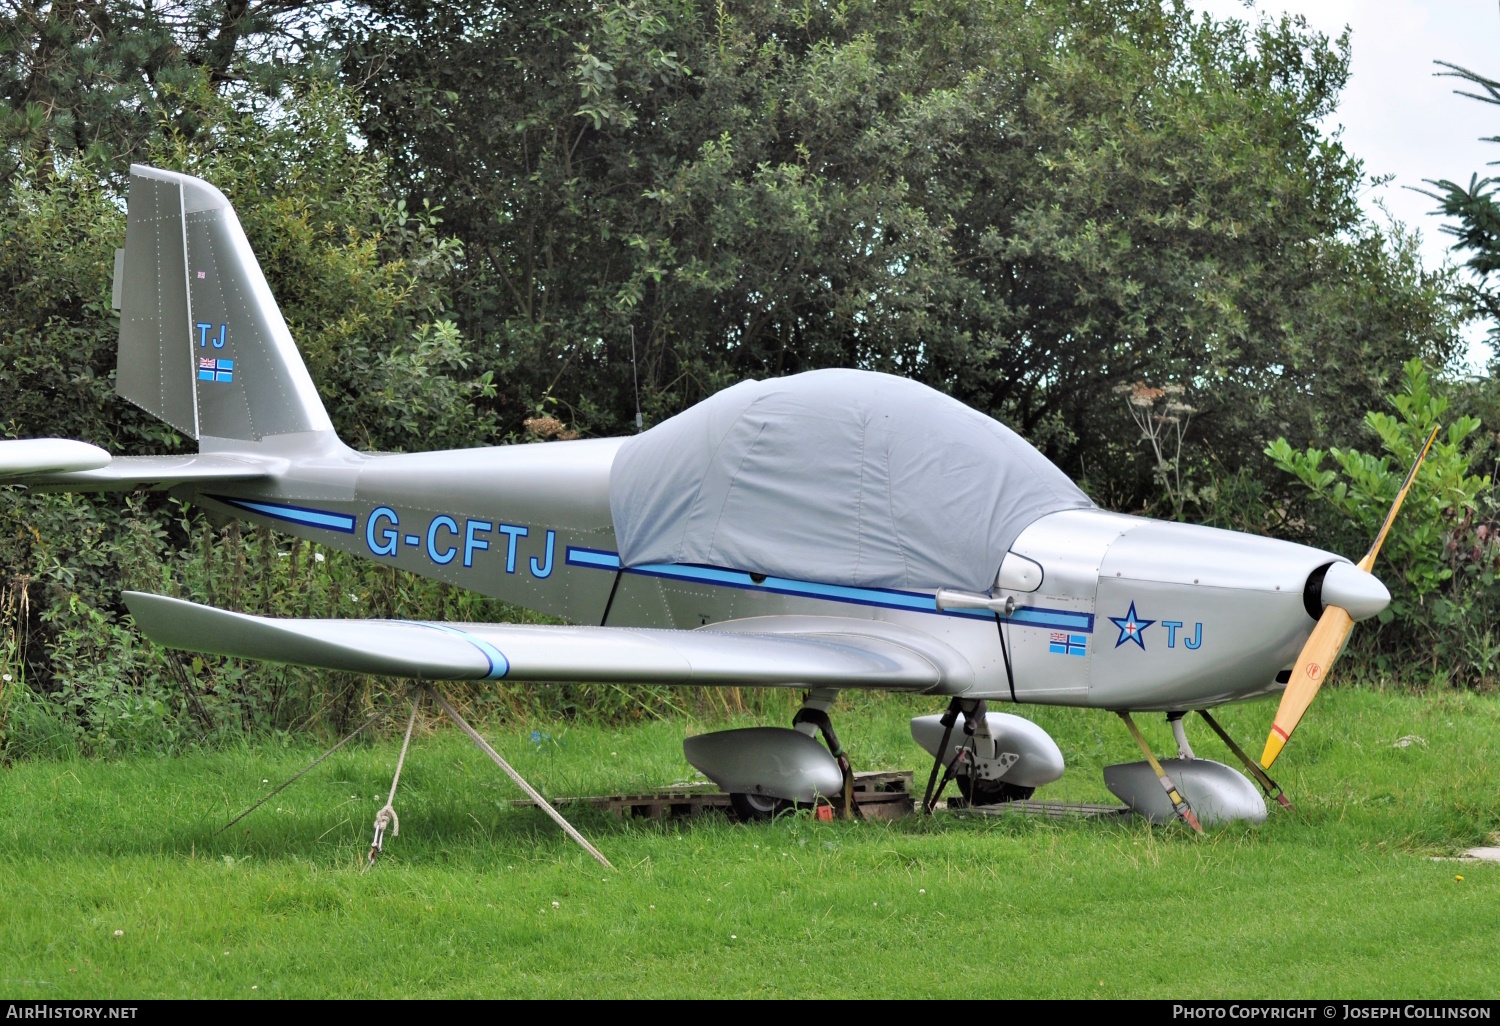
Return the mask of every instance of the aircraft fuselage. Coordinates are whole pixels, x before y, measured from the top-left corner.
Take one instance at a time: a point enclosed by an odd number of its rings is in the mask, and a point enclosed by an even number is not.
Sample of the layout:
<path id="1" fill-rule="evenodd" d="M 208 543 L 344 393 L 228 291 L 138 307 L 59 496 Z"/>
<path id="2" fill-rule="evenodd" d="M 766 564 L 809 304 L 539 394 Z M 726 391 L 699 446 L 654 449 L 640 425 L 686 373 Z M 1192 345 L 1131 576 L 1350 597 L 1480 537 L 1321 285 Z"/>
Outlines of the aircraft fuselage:
<path id="1" fill-rule="evenodd" d="M 408 454 L 357 454 L 332 439 L 284 436 L 276 441 L 296 454 L 282 474 L 262 481 L 225 483 L 193 497 L 212 509 L 301 536 L 308 540 L 582 624 L 683 629 L 762 616 L 808 615 L 875 619 L 918 629 L 943 641 L 969 659 L 976 684 L 966 695 L 994 700 L 1151 711 L 1206 707 L 1277 691 L 1277 674 L 1292 663 L 1315 623 L 1302 594 L 1310 573 L 1343 557 L 1297 544 L 1221 530 L 1092 510 L 1069 510 L 1043 516 L 1024 531 L 1010 550 L 1042 568 L 1033 590 L 999 590 L 1017 601 L 1009 616 L 973 609 L 938 609 L 931 592 L 849 587 L 752 574 L 742 569 L 674 564 L 619 567 L 609 501 L 609 469 L 622 439 L 583 440 Z M 264 444 L 208 441 L 205 451 L 272 456 Z M 1011 655 L 1014 694 L 1005 668 L 1000 631 Z"/>

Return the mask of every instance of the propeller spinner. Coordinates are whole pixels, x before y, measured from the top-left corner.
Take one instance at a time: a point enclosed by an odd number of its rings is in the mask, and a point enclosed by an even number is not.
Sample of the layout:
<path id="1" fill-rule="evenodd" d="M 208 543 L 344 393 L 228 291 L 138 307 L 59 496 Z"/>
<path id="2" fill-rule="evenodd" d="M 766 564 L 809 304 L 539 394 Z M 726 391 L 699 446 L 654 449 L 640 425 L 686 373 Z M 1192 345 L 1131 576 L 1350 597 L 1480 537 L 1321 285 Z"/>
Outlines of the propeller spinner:
<path id="1" fill-rule="evenodd" d="M 1340 563 L 1328 567 L 1319 586 L 1318 600 L 1324 608 L 1317 624 L 1299 656 L 1275 716 L 1260 762 L 1266 770 L 1271 767 L 1315 697 L 1340 651 L 1355 621 L 1378 613 L 1389 601 L 1389 592 L 1370 572 L 1379 551 L 1423 461 L 1437 437 L 1439 427 L 1434 427 L 1408 474 L 1368 552 L 1355 567 Z"/>

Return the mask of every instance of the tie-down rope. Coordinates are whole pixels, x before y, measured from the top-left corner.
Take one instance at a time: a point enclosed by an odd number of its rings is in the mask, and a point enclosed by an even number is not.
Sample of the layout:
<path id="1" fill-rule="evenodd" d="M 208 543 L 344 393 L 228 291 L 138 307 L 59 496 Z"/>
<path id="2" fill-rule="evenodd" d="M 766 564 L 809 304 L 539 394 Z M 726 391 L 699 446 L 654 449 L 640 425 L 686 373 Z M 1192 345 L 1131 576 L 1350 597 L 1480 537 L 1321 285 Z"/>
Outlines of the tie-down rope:
<path id="1" fill-rule="evenodd" d="M 374 824 L 375 832 L 370 853 L 363 871 L 367 871 L 383 848 L 385 829 L 390 828 L 392 837 L 399 835 L 399 822 L 393 803 L 408 750 L 422 694 L 428 694 L 483 752 L 491 758 L 527 795 L 531 800 L 560 826 L 566 834 L 601 864 L 613 870 L 612 864 L 591 844 L 537 791 L 522 778 L 467 722 L 446 700 L 441 694 L 422 685 L 415 692 L 412 709 L 387 802 L 378 812 Z M 368 728 L 389 714 L 395 706 L 392 702 L 326 751 L 306 767 L 221 827 L 218 834 L 243 819 L 274 796 L 301 778 Z"/>
<path id="2" fill-rule="evenodd" d="M 273 797 L 294 783 L 369 727 L 386 717 L 394 707 L 394 700 L 383 709 L 374 714 L 353 731 L 323 753 L 303 769 L 268 793 L 216 831 L 215 836 L 223 832 L 269 801 Z"/>
<path id="3" fill-rule="evenodd" d="M 427 692 L 444 711 L 469 737 L 486 754 L 527 794 L 536 805 L 557 823 L 564 832 L 601 864 L 609 868 L 614 868 L 604 855 L 600 852 L 562 816 L 560 812 L 529 784 L 488 744 L 448 702 L 441 693 L 424 685 L 422 690 Z"/>
<path id="4" fill-rule="evenodd" d="M 374 834 L 371 846 L 363 872 L 373 866 L 378 855 L 382 850 L 386 828 L 391 827 L 391 836 L 399 836 L 399 820 L 393 806 L 393 803 L 423 694 L 423 690 L 419 689 L 414 692 L 411 712 L 386 804 L 378 811 L 374 821 Z"/>

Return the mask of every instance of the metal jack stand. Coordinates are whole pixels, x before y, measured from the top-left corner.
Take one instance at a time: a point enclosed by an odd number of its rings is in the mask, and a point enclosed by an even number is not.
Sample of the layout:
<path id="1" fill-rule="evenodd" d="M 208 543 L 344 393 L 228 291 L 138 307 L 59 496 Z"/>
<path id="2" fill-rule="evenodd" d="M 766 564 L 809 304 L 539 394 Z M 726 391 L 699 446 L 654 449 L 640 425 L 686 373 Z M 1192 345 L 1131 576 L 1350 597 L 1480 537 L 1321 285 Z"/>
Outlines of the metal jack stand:
<path id="1" fill-rule="evenodd" d="M 1174 783 L 1164 770 L 1128 712 L 1120 710 L 1116 713 L 1123 720 L 1167 794 L 1177 815 L 1197 833 L 1202 834 L 1204 831 L 1196 815 L 1185 798 L 1181 794 Z"/>
<path id="2" fill-rule="evenodd" d="M 501 768 L 517 786 L 569 836 L 598 862 L 608 868 L 613 869 L 612 864 L 559 813 L 556 808 L 528 783 L 487 743 L 449 703 L 441 693 L 424 685 L 422 690 L 428 693 L 443 710 L 495 764 Z"/>
<path id="3" fill-rule="evenodd" d="M 1285 810 L 1292 811 L 1293 807 L 1285 795 L 1281 786 L 1270 777 L 1263 768 L 1246 753 L 1239 746 L 1208 711 L 1199 709 L 1199 715 L 1204 719 L 1230 750 L 1242 763 L 1260 786 L 1268 798 L 1274 798 Z"/>
<path id="4" fill-rule="evenodd" d="M 854 799 L 854 774 L 851 763 L 833 728 L 827 708 L 832 702 L 832 696 L 810 691 L 804 697 L 804 704 L 793 717 L 792 727 L 800 730 L 803 723 L 816 728 L 822 735 L 831 755 L 835 758 L 843 777 L 840 816 L 845 819 L 863 818 Z"/>
<path id="5" fill-rule="evenodd" d="M 382 851 L 388 828 L 391 836 L 399 835 L 399 822 L 393 804 L 422 697 L 428 696 L 468 735 L 473 742 L 515 782 L 534 804 L 555 821 L 569 837 L 582 847 L 600 864 L 612 869 L 612 864 L 589 842 L 534 788 L 521 777 L 463 718 L 440 693 L 425 685 L 419 685 L 412 693 L 412 708 L 387 801 L 376 816 L 372 844 L 362 872 L 368 871 Z M 393 702 L 384 709 L 372 716 L 295 775 L 272 790 L 217 831 L 221 833 L 241 820 L 300 778 L 371 726 L 388 715 L 394 706 Z"/>

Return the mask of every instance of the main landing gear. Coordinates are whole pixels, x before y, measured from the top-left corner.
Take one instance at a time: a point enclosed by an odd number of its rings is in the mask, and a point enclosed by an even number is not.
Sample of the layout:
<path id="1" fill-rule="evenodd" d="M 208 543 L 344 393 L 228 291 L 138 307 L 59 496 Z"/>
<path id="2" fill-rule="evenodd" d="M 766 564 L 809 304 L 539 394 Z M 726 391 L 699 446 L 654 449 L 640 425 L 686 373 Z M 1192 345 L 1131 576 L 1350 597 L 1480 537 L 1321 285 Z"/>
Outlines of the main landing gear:
<path id="1" fill-rule="evenodd" d="M 834 688 L 808 690 L 790 728 L 761 727 L 724 731 L 692 737 L 684 740 L 684 752 L 689 762 L 727 793 L 738 816 L 745 821 L 767 820 L 796 807 L 828 807 L 848 818 L 857 815 L 850 762 L 833 729 L 828 713 L 838 693 Z M 818 743 L 819 734 L 827 745 Z"/>
<path id="2" fill-rule="evenodd" d="M 993 734 L 989 729 L 987 704 L 982 700 L 965 700 L 955 697 L 939 720 L 944 732 L 934 751 L 934 761 L 922 802 L 923 814 L 931 815 L 950 781 L 956 780 L 963 799 L 972 805 L 995 804 L 1002 801 L 1029 798 L 1035 789 L 1006 785 L 997 779 L 996 768 L 1001 775 L 1015 760 L 1014 754 L 998 759 Z M 963 719 L 963 737 L 955 748 L 950 745 L 954 728 L 960 715 Z"/>
<path id="3" fill-rule="evenodd" d="M 963 801 L 974 806 L 993 805 L 1030 798 L 1037 787 L 1059 779 L 1065 769 L 1061 752 L 1047 732 L 1026 719 L 1008 713 L 990 712 L 984 700 L 954 698 L 943 715 L 918 717 L 911 721 L 912 738 L 935 759 L 921 808 L 931 814 L 950 780 L 957 784 Z M 962 729 L 954 732 L 961 716 Z M 956 807 L 959 801 L 954 799 L 949 806 Z"/>
<path id="4" fill-rule="evenodd" d="M 1145 756 L 1145 761 L 1107 766 L 1104 771 L 1106 787 L 1138 814 L 1158 823 L 1180 819 L 1201 834 L 1204 826 L 1236 820 L 1263 821 L 1267 815 L 1266 803 L 1254 784 L 1242 774 L 1224 764 L 1196 757 L 1188 740 L 1184 723 L 1185 711 L 1172 711 L 1166 715 L 1178 746 L 1177 759 L 1158 760 L 1127 710 L 1117 711 Z M 1198 712 L 1256 780 L 1267 797 L 1275 798 L 1285 809 L 1291 807 L 1280 788 L 1228 735 L 1209 712 Z"/>
<path id="5" fill-rule="evenodd" d="M 853 818 L 859 814 L 853 795 L 853 772 L 850 761 L 833 728 L 829 713 L 836 699 L 837 691 L 833 689 L 814 689 L 805 693 L 803 704 L 792 719 L 792 729 L 816 741 L 820 733 L 843 778 L 839 795 L 819 795 L 843 818 Z M 800 802 L 753 792 L 729 792 L 731 805 L 742 822 L 754 822 L 768 820 L 790 810 L 817 806 L 817 802 Z"/>
<path id="6" fill-rule="evenodd" d="M 794 809 L 797 803 L 773 796 L 742 792 L 732 792 L 729 796 L 731 805 L 741 822 L 756 822 L 770 820 L 783 813 Z"/>

